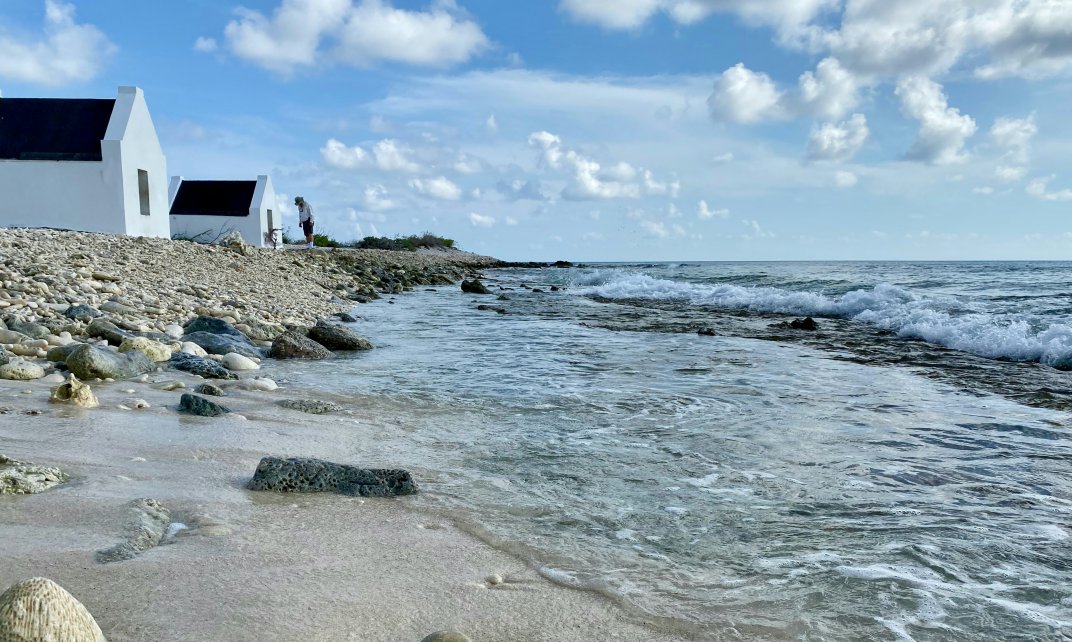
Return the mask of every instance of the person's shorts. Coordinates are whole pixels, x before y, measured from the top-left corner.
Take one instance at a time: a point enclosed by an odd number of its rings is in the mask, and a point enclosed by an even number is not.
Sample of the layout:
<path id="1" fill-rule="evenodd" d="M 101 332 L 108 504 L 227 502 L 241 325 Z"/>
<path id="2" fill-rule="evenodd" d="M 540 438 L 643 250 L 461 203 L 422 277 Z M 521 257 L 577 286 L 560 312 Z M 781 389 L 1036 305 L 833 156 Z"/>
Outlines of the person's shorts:
<path id="1" fill-rule="evenodd" d="M 309 235 L 313 234 L 314 225 L 313 221 L 309 220 L 301 222 L 301 226 L 305 235 Z"/>

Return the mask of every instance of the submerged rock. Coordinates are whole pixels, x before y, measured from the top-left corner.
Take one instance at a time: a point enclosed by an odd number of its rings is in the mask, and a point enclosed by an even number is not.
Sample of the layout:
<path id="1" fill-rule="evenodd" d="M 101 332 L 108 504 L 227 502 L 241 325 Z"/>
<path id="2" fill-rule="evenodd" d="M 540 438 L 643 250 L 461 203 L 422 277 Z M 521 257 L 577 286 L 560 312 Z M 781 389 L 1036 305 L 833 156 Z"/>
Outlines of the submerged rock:
<path id="1" fill-rule="evenodd" d="M 811 331 L 817 331 L 819 327 L 812 317 L 807 317 L 803 319 L 796 319 L 790 322 L 781 322 L 769 325 L 769 327 L 779 329 L 787 329 Z"/>
<path id="2" fill-rule="evenodd" d="M 507 309 L 498 306 L 484 305 L 478 305 L 476 309 L 480 311 L 493 311 L 499 314 L 507 314 Z"/>
<path id="3" fill-rule="evenodd" d="M 206 378 L 213 379 L 236 380 L 238 376 L 217 363 L 208 359 L 191 355 L 185 352 L 173 353 L 171 360 L 168 363 L 170 367 Z"/>
<path id="4" fill-rule="evenodd" d="M 81 379 L 127 379 L 151 372 L 156 368 L 155 363 L 138 350 L 122 354 L 88 345 L 81 345 L 70 353 L 65 363 L 70 371 Z"/>
<path id="5" fill-rule="evenodd" d="M 492 294 L 482 282 L 478 279 L 474 279 L 472 280 L 463 280 L 461 284 L 461 289 L 463 292 L 475 294 Z"/>
<path id="6" fill-rule="evenodd" d="M 281 407 L 302 412 L 309 414 L 321 415 L 341 411 L 342 407 L 336 404 L 330 402 L 313 400 L 282 400 L 278 402 Z"/>
<path id="7" fill-rule="evenodd" d="M 164 538 L 170 523 L 170 511 L 155 499 L 138 499 L 131 503 L 130 508 L 131 516 L 127 530 L 126 540 L 110 548 L 98 551 L 95 556 L 96 561 L 101 564 L 132 559 L 142 552 L 159 545 Z"/>
<path id="8" fill-rule="evenodd" d="M 9 494 L 34 494 L 39 493 L 61 484 L 68 480 L 69 476 L 57 468 L 40 466 L 22 462 L 0 455 L 0 495 Z M 4 630 L 0 625 L 0 634 Z"/>
<path id="9" fill-rule="evenodd" d="M 68 403 L 86 408 L 95 408 L 99 406 L 99 402 L 93 393 L 89 385 L 82 382 L 72 373 L 66 382 L 51 390 L 50 401 L 56 403 Z"/>
<path id="10" fill-rule="evenodd" d="M 181 396 L 178 410 L 183 413 L 207 417 L 215 417 L 230 413 L 231 410 L 223 406 L 196 395 L 186 393 Z"/>
<path id="11" fill-rule="evenodd" d="M 288 330 L 273 341 L 270 351 L 269 356 L 279 359 L 323 359 L 333 356 L 331 352 L 321 344 L 293 330 Z"/>
<path id="12" fill-rule="evenodd" d="M 713 328 L 705 327 L 698 330 L 697 334 L 701 336 L 717 336 L 716 332 Z"/>
<path id="13" fill-rule="evenodd" d="M 261 460 L 253 477 L 247 486 L 250 490 L 263 491 L 308 493 L 317 492 L 333 492 L 350 496 L 383 497 L 409 495 L 418 492 L 418 487 L 408 470 L 366 469 L 314 459 L 266 457 Z"/>
<path id="14" fill-rule="evenodd" d="M 56 583 L 46 578 L 31 578 L 17 583 L 0 595 L 0 638 L 5 642 L 105 642 L 105 637 L 91 614 L 76 598 Z"/>
<path id="15" fill-rule="evenodd" d="M 308 337 L 330 350 L 353 351 L 373 349 L 373 344 L 367 339 L 351 329 L 341 326 L 320 321 L 314 327 L 309 330 Z"/>
<path id="16" fill-rule="evenodd" d="M 205 383 L 198 386 L 194 389 L 195 393 L 203 395 L 219 397 L 223 397 L 227 396 L 223 390 L 217 386 Z"/>

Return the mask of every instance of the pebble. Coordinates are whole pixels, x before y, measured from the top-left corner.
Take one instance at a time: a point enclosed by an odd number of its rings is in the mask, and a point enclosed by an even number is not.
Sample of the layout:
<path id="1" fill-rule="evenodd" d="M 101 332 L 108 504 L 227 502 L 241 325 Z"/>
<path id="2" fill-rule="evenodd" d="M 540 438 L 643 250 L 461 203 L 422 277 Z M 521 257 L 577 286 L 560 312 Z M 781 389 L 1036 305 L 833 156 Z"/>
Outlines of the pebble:
<path id="1" fill-rule="evenodd" d="M 233 352 L 226 354 L 223 358 L 223 364 L 228 370 L 235 371 L 246 371 L 257 370 L 261 367 L 251 359 L 239 354 Z"/>

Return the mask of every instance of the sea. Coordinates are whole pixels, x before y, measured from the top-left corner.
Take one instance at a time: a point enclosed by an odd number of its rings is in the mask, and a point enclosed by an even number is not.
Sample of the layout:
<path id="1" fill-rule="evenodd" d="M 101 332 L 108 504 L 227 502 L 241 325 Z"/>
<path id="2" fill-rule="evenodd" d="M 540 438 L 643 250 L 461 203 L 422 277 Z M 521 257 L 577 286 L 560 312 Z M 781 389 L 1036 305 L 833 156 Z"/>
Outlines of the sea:
<path id="1" fill-rule="evenodd" d="M 699 640 L 1072 640 L 1072 262 L 717 262 L 584 265 L 487 271 L 483 282 L 499 297 L 464 294 L 456 286 L 421 289 L 358 307 L 355 329 L 371 338 L 378 349 L 334 361 L 328 378 L 320 365 L 292 363 L 281 373 L 286 380 L 345 402 L 390 431 L 358 452 L 338 452 L 338 460 L 412 469 L 423 486 L 413 508 L 447 518 L 485 542 L 521 558 L 552 582 L 604 595 L 634 617 Z M 795 328 L 792 321 L 812 317 L 817 329 Z"/>

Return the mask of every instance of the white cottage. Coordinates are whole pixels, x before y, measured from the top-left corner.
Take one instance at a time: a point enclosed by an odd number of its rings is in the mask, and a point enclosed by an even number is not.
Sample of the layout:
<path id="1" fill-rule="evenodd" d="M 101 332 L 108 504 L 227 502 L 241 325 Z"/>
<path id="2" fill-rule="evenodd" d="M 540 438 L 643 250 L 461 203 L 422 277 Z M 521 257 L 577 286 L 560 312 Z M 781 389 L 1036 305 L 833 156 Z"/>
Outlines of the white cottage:
<path id="1" fill-rule="evenodd" d="M 170 237 L 166 162 L 142 92 L 138 87 L 119 87 L 117 99 L 48 99 L 0 98 L 0 227 L 43 227 L 139 236 Z"/>
<path id="2" fill-rule="evenodd" d="M 269 232 L 280 227 L 281 218 L 275 211 L 276 197 L 271 180 L 267 175 L 260 175 L 256 181 L 222 180 L 186 180 L 180 176 L 173 177 L 169 187 L 171 229 L 173 237 L 210 242 L 221 238 L 232 231 L 239 231 L 246 243 L 256 247 L 271 247 Z M 275 237 L 280 240 L 279 232 Z"/>

